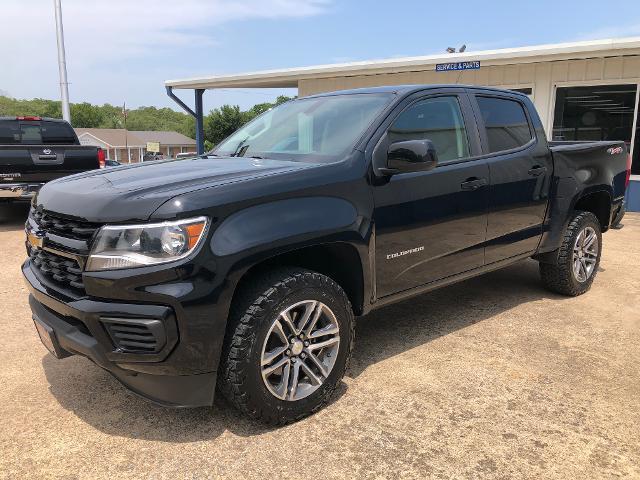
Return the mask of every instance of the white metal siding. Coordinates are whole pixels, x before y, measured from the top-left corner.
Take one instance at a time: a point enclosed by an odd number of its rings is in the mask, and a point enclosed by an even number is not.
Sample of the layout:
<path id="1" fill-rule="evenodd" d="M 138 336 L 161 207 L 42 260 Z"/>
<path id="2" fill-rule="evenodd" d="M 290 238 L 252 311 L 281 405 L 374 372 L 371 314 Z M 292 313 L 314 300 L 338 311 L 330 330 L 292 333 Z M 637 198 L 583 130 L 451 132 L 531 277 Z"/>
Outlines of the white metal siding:
<path id="1" fill-rule="evenodd" d="M 631 83 L 640 84 L 640 55 L 618 56 L 577 60 L 563 60 L 546 62 L 482 66 L 480 70 L 470 70 L 458 72 L 437 72 L 433 69 L 420 71 L 303 79 L 298 81 L 298 92 L 300 96 L 329 91 L 374 86 L 408 84 L 444 84 L 455 83 L 510 88 L 533 88 L 532 97 L 547 132 L 552 128 L 555 91 L 556 86 L 607 84 L 616 83 Z"/>

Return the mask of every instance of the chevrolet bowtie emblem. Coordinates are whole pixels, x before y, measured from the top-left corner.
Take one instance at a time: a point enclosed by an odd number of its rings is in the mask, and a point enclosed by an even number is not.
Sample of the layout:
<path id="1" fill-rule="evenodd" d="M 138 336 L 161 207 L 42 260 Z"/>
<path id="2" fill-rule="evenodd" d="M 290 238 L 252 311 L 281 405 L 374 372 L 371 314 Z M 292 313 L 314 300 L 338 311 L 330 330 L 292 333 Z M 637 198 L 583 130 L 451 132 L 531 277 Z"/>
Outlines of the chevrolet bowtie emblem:
<path id="1" fill-rule="evenodd" d="M 29 231 L 27 233 L 27 241 L 32 248 L 40 249 L 43 248 L 45 238 L 43 233 L 39 232 Z"/>

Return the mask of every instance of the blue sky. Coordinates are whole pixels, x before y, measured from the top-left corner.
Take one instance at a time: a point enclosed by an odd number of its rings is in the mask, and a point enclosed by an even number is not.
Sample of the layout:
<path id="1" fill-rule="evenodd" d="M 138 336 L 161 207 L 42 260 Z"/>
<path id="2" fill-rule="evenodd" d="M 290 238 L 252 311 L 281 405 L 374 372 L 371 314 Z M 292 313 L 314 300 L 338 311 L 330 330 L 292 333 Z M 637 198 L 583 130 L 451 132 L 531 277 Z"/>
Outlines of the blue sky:
<path id="1" fill-rule="evenodd" d="M 580 40 L 640 35 L 640 4 L 638 0 L 600 2 L 564 0 L 470 2 L 434 2 L 414 0 L 387 2 L 332 0 L 97 0 L 62 0 L 71 101 L 120 104 L 125 101 L 129 107 L 148 105 L 177 107 L 165 95 L 163 81 L 167 79 L 402 56 L 424 55 L 443 52 L 446 47 L 467 44 L 468 51 Z M 51 0 L 0 1 L 0 44 L 11 48 L 3 48 L 3 66 L 0 72 L 0 90 L 16 98 L 59 98 L 53 6 Z M 227 103 L 240 104 L 244 109 L 258 102 L 272 100 L 279 93 L 295 94 L 295 91 L 243 90 L 208 91 L 205 95 L 205 110 Z"/>

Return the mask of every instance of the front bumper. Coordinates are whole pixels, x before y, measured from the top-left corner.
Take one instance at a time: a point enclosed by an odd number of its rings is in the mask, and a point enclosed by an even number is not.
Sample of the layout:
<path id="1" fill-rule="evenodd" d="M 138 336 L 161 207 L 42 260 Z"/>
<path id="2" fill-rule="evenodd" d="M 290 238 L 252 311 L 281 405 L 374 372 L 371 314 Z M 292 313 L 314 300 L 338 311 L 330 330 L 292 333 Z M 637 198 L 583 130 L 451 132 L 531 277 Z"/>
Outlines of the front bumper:
<path id="1" fill-rule="evenodd" d="M 9 184 L 0 184 L 0 198 L 19 199 L 31 199 L 40 189 L 45 183 L 11 183 Z"/>
<path id="2" fill-rule="evenodd" d="M 216 380 L 216 372 L 187 375 L 169 375 L 163 365 L 179 341 L 174 311 L 171 307 L 160 305 L 146 305 L 97 301 L 88 298 L 66 301 L 62 301 L 48 294 L 45 288 L 26 262 L 23 266 L 23 273 L 30 291 L 29 302 L 34 320 L 50 328 L 64 356 L 68 353 L 86 357 L 111 374 L 133 392 L 156 403 L 166 406 L 181 407 L 207 406 L 212 404 Z M 162 343 L 154 353 L 127 353 L 118 348 L 105 323 L 116 318 L 141 321 L 161 321 Z"/>

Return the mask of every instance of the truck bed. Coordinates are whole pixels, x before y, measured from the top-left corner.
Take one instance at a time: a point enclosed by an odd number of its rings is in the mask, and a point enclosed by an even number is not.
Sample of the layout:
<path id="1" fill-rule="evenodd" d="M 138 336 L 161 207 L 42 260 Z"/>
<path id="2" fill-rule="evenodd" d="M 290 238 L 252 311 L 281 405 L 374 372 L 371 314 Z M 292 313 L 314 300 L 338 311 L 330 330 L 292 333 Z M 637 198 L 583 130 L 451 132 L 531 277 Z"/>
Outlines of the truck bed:
<path id="1" fill-rule="evenodd" d="M 628 155 L 626 144 L 622 141 L 556 141 L 549 144 L 554 160 L 554 178 L 561 179 L 573 178 L 577 187 L 581 190 L 597 185 L 610 185 L 612 200 L 615 201 L 623 197 L 625 192 L 628 163 Z"/>

